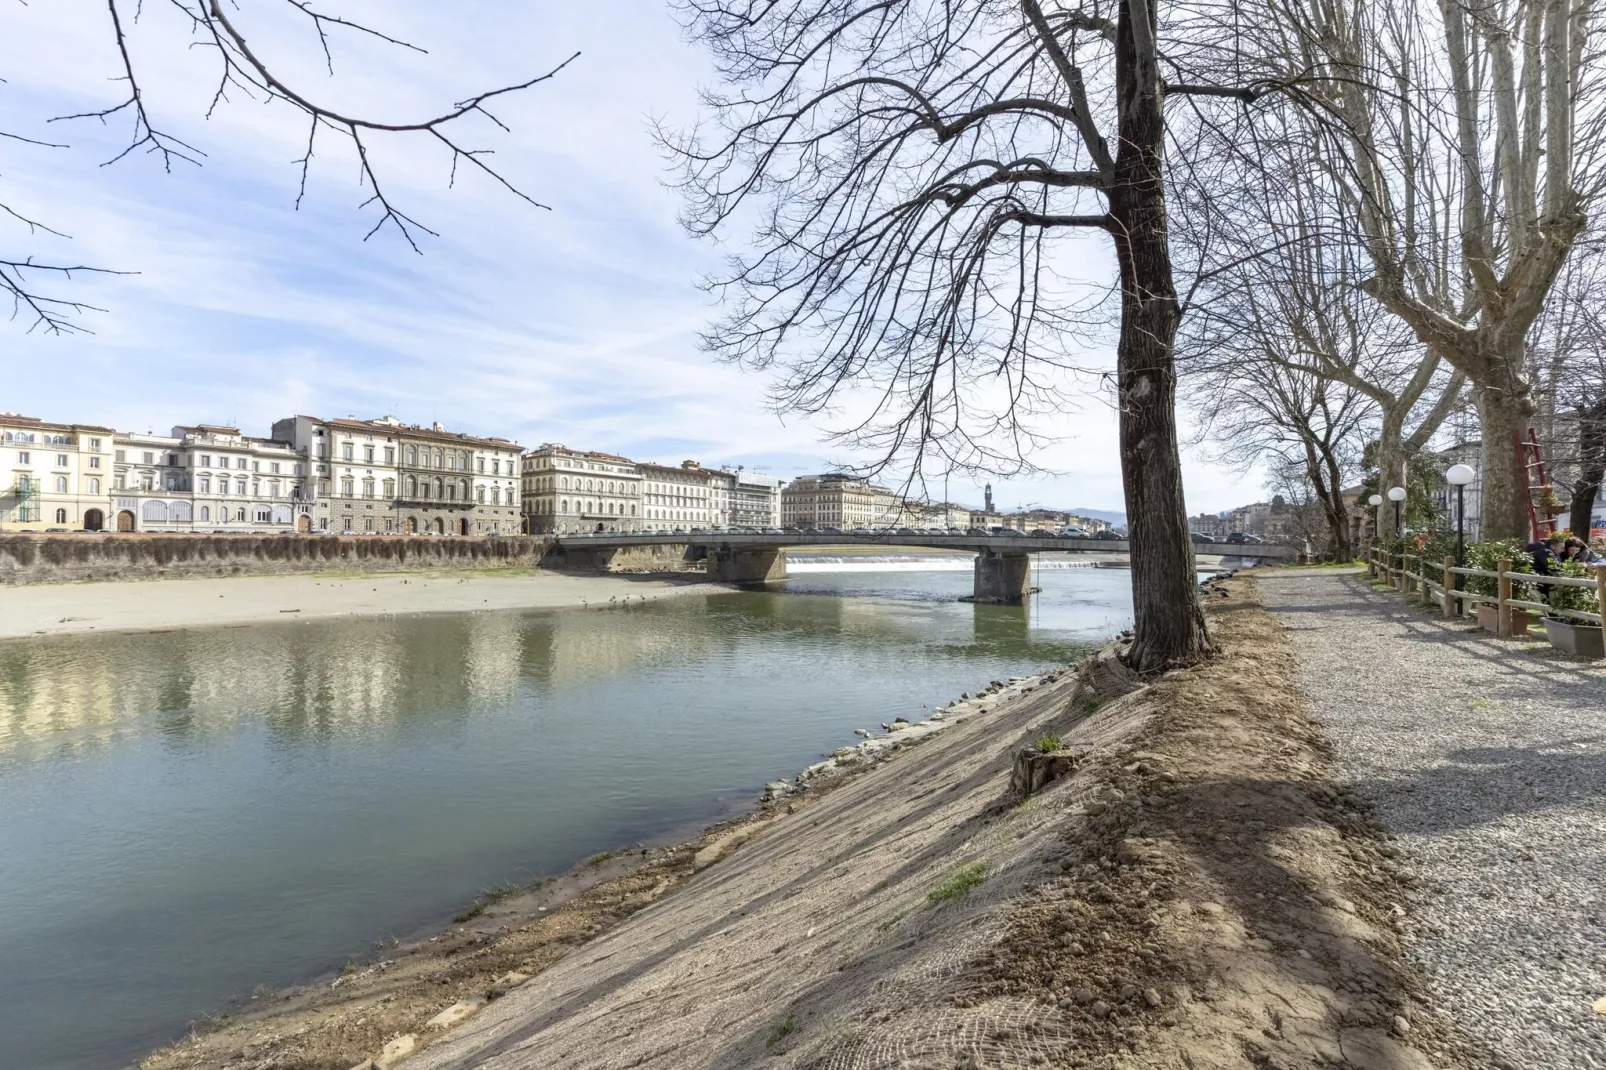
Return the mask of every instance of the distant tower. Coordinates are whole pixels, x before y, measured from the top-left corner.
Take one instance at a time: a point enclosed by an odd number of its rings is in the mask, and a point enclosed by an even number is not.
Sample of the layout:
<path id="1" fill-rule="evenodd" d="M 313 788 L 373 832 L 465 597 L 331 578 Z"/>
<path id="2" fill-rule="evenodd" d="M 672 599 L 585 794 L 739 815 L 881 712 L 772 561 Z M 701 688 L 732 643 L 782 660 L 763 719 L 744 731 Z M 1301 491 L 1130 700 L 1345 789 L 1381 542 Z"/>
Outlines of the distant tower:
<path id="1" fill-rule="evenodd" d="M 990 483 L 985 485 L 985 512 L 991 514 L 994 508 L 993 503 L 992 487 Z"/>

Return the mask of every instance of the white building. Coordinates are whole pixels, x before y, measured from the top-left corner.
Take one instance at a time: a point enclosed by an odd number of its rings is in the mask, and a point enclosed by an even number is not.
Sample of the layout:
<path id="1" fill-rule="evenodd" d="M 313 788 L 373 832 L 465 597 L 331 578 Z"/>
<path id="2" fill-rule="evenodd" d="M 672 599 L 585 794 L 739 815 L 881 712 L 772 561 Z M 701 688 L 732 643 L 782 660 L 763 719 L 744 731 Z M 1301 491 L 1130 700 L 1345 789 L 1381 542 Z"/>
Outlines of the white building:
<path id="1" fill-rule="evenodd" d="M 729 527 L 746 530 L 760 530 L 780 527 L 782 523 L 781 492 L 783 481 L 777 477 L 755 473 L 738 472 L 731 495 Z"/>
<path id="2" fill-rule="evenodd" d="M 560 444 L 547 443 L 524 455 L 522 465 L 522 499 L 526 526 L 531 533 L 569 533 L 585 531 L 637 531 L 643 528 L 642 471 L 626 457 L 593 451 L 572 450 Z"/>
<path id="3" fill-rule="evenodd" d="M 671 532 L 705 528 L 729 527 L 732 502 L 736 487 L 736 475 L 722 470 L 702 468 L 698 461 L 687 460 L 677 467 L 644 462 L 638 465 L 642 478 L 643 530 Z"/>
<path id="4" fill-rule="evenodd" d="M 169 435 L 118 433 L 114 435 L 112 508 L 117 530 L 159 531 L 260 532 L 311 530 L 311 504 L 306 496 L 307 464 L 290 443 L 246 436 L 237 428 L 215 425 L 175 426 Z"/>
<path id="5" fill-rule="evenodd" d="M 101 530 L 106 527 L 111 475 L 112 429 L 89 425 L 52 423 L 16 414 L 0 413 L 0 531 Z"/>

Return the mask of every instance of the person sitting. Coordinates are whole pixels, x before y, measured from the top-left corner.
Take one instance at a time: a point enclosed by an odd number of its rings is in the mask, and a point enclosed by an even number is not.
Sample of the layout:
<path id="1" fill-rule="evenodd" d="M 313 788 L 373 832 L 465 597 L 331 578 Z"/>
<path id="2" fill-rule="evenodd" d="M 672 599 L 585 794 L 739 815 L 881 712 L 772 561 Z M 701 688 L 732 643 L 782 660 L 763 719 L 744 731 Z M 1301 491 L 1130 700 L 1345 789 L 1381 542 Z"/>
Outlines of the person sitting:
<path id="1" fill-rule="evenodd" d="M 1565 545 L 1565 539 L 1558 535 L 1551 535 L 1541 540 L 1530 543 L 1525 549 L 1531 555 L 1533 571 L 1537 575 L 1548 576 L 1554 573 L 1552 565 L 1559 560 L 1559 556 Z"/>
<path id="2" fill-rule="evenodd" d="M 1606 558 L 1594 550 L 1581 538 L 1575 536 L 1568 538 L 1565 542 L 1561 558 L 1583 565 L 1593 565 L 1606 564 Z"/>

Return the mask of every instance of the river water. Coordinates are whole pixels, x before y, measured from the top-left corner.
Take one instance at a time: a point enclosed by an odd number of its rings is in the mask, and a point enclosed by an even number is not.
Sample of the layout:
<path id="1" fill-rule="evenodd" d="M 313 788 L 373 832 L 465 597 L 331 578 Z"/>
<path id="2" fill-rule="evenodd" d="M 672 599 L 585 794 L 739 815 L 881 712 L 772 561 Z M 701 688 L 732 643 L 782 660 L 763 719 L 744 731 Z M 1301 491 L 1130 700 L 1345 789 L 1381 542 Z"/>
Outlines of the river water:
<path id="1" fill-rule="evenodd" d="M 1130 622 L 1129 572 L 1094 568 L 1040 569 L 1042 592 L 1027 608 L 969 604 L 970 567 L 922 571 L 865 561 L 802 565 L 781 593 L 692 593 L 622 609 L 492 612 L 278 624 L 165 633 L 60 637 L 0 643 L 0 1067 L 33 1070 L 106 1070 L 184 1032 L 186 1023 L 259 985 L 302 982 L 369 953 L 377 941 L 439 925 L 483 888 L 554 873 L 601 850 L 682 834 L 748 805 L 762 788 L 897 715 L 912 718 L 988 681 L 1067 661 Z"/>

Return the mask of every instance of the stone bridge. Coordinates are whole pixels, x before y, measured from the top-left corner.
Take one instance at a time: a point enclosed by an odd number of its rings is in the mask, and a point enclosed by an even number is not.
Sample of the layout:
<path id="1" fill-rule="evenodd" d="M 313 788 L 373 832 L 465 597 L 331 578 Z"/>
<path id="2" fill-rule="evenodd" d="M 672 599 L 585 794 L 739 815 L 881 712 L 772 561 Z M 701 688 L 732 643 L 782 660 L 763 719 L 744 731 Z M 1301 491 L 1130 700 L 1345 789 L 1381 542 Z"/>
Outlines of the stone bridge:
<path id="1" fill-rule="evenodd" d="M 978 601 L 1019 602 L 1030 590 L 1030 554 L 1047 552 L 1125 557 L 1130 552 L 1126 540 L 931 532 L 909 533 L 707 533 L 593 533 L 556 536 L 553 553 L 564 565 L 603 571 L 668 571 L 705 559 L 708 576 L 723 582 L 746 586 L 766 586 L 786 580 L 785 550 L 800 547 L 878 547 L 961 550 L 975 554 L 973 594 Z M 1290 547 L 1265 544 L 1223 545 L 1206 556 L 1225 560 L 1232 567 L 1268 561 L 1297 560 L 1300 552 Z"/>

